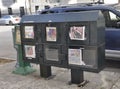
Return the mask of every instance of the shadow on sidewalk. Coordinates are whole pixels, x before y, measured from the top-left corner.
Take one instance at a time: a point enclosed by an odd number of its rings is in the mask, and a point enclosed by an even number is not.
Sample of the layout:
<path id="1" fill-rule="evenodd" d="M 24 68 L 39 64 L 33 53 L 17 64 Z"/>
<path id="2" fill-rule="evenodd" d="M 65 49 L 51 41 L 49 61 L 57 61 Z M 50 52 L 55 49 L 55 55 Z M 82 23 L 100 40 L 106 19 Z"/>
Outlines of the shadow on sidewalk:
<path id="1" fill-rule="evenodd" d="M 111 60 L 107 60 L 105 64 L 105 69 L 103 70 L 108 71 L 120 73 L 120 61 Z"/>

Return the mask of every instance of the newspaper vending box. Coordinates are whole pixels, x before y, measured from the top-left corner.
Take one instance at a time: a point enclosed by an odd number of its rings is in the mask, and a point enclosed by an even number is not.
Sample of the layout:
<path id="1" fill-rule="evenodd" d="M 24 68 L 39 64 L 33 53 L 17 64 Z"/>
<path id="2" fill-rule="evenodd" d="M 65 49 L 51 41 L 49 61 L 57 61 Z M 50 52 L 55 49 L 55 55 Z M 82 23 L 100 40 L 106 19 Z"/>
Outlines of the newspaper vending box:
<path id="1" fill-rule="evenodd" d="M 71 70 L 71 82 L 74 83 L 79 83 L 83 80 L 82 75 L 83 77 L 83 71 L 99 72 L 104 66 L 105 50 L 105 27 L 104 18 L 101 12 L 99 11 L 82 11 L 84 12 L 70 13 L 49 14 L 35 15 L 23 16 L 23 17 L 21 21 L 21 30 L 23 54 L 24 60 L 34 63 L 39 63 L 41 67 L 41 73 L 42 77 L 48 76 L 47 77 L 51 76 L 51 66 L 53 66 L 72 69 Z"/>

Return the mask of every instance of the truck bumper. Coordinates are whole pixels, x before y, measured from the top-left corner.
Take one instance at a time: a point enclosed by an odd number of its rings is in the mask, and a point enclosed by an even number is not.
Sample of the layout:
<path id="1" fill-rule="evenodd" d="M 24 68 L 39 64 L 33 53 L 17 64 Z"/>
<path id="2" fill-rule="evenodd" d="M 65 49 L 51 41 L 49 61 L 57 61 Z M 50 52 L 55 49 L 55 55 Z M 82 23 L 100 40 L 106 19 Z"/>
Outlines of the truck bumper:
<path id="1" fill-rule="evenodd" d="M 115 60 L 119 60 L 120 62 L 120 51 L 116 50 L 105 50 L 105 57 L 106 59 Z"/>

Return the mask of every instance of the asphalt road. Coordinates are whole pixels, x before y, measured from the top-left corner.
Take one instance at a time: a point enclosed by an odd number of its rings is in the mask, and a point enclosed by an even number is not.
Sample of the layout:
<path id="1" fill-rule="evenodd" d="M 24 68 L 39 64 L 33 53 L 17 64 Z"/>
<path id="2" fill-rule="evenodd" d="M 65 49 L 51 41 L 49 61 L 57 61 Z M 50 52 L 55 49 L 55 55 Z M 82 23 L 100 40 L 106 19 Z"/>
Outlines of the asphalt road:
<path id="1" fill-rule="evenodd" d="M 16 59 L 16 51 L 13 46 L 13 41 L 12 32 L 12 28 L 14 28 L 14 26 L 0 26 L 0 58 L 11 59 Z"/>

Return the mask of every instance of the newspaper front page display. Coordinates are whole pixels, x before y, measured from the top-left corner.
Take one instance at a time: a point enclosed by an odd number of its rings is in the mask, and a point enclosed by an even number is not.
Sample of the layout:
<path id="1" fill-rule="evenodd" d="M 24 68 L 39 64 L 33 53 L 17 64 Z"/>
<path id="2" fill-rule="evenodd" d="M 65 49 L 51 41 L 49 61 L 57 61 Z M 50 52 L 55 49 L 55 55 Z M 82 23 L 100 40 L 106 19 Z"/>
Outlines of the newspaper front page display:
<path id="1" fill-rule="evenodd" d="M 56 28 L 57 27 L 46 27 L 46 41 L 57 41 Z"/>
<path id="2" fill-rule="evenodd" d="M 85 26 L 72 26 L 74 27 L 70 27 L 70 29 L 69 36 L 71 40 L 85 40 L 86 39 L 85 36 Z"/>
<path id="3" fill-rule="evenodd" d="M 82 59 L 82 49 L 68 49 L 68 59 L 69 63 L 68 61 L 69 64 L 78 65 L 85 65 L 84 61 Z"/>
<path id="4" fill-rule="evenodd" d="M 31 26 L 25 26 L 25 38 L 28 39 L 34 39 L 34 29 L 33 28 L 35 27 Z"/>
<path id="5" fill-rule="evenodd" d="M 36 57 L 35 52 L 35 46 L 27 45 L 23 46 L 25 47 L 25 57 L 31 58 L 35 58 Z"/>

